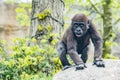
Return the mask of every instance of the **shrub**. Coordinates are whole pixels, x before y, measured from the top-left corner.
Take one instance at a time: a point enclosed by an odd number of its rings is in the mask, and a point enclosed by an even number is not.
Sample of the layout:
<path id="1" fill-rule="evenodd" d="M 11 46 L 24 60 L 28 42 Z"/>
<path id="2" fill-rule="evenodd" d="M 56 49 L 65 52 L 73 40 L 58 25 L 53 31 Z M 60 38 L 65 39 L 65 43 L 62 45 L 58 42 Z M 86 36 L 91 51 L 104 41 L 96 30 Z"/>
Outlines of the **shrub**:
<path id="1" fill-rule="evenodd" d="M 49 39 L 52 35 L 52 38 L 54 34 L 48 34 L 50 35 L 45 35 L 43 39 L 39 41 L 40 46 L 35 43 L 39 43 L 38 42 L 35 38 L 31 39 L 27 39 L 23 38 L 21 39 L 17 38 L 13 40 L 14 44 L 15 45 L 11 47 L 12 51 L 12 53 L 11 54 L 6 56 L 6 59 L 5 57 L 1 59 L 0 64 L 0 78 L 4 80 L 51 80 L 52 78 L 51 76 L 55 74 L 56 72 L 60 70 L 61 66 L 61 64 L 56 54 L 57 54 L 55 49 L 55 45 L 57 41 L 54 37 L 50 43 L 48 37 Z M 35 44 L 36 44 L 36 45 L 32 45 L 28 46 L 28 42 Z M 1 51 L 4 52 L 4 51 L 5 50 Z"/>

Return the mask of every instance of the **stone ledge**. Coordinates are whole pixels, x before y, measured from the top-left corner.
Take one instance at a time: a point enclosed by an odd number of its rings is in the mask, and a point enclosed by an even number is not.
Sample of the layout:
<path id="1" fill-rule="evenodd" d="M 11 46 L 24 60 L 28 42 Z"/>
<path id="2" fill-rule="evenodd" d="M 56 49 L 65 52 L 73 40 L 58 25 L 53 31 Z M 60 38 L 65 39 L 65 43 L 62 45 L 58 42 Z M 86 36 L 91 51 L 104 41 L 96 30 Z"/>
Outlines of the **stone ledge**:
<path id="1" fill-rule="evenodd" d="M 120 60 L 112 60 L 106 59 L 108 60 L 104 60 L 105 64 L 105 68 L 99 68 L 95 66 L 92 65 L 92 63 L 88 63 L 86 64 L 87 66 L 88 67 L 83 70 L 81 70 L 75 71 L 75 67 L 70 68 L 64 71 L 62 71 L 54 75 L 53 80 L 120 80 Z"/>

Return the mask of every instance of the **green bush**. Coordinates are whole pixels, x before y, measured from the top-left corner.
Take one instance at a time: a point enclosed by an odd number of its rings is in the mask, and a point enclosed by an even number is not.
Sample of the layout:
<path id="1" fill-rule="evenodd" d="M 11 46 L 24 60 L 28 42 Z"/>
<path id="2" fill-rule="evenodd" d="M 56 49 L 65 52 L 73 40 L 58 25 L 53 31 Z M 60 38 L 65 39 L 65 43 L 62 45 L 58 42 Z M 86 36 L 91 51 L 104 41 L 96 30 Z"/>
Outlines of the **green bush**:
<path id="1" fill-rule="evenodd" d="M 3 40 L 0 40 L 0 58 L 6 58 L 6 55 L 7 53 L 4 48 L 4 44 L 7 43 Z"/>
<path id="2" fill-rule="evenodd" d="M 3 58 L 1 58 L 0 65 L 0 79 L 5 80 L 52 80 L 52 75 L 53 75 L 61 69 L 61 64 L 58 57 L 55 49 L 55 45 L 57 41 L 57 39 L 52 39 L 50 43 L 49 40 L 49 39 L 51 36 L 54 37 L 54 34 L 51 34 L 43 36 L 44 37 L 41 41 L 40 39 L 39 42 L 40 46 L 35 43 L 38 43 L 38 42 L 35 38 L 31 39 L 24 39 L 26 38 L 21 39 L 17 38 L 13 40 L 14 44 L 15 45 L 11 47 L 12 51 L 13 52 L 9 55 L 5 55 L 7 56 Z M 29 46 L 28 47 L 28 42 L 33 43 Z M 1 51 L 4 52 L 4 51 L 5 50 Z M 37 45 L 34 45 L 33 44 L 35 44 Z"/>

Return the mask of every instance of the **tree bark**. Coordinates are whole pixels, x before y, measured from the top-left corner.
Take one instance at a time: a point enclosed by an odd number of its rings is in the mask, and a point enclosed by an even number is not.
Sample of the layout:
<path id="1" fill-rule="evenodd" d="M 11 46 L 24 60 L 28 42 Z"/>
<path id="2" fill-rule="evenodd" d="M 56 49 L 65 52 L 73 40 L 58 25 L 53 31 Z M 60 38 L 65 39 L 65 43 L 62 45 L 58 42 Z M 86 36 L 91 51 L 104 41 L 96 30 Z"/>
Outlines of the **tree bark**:
<path id="1" fill-rule="evenodd" d="M 48 27 L 46 26 L 51 26 L 52 28 L 52 32 L 57 33 L 61 33 L 63 25 L 64 25 L 63 18 L 64 3 L 62 0 L 32 0 L 32 8 L 31 21 L 31 25 L 29 33 L 30 37 L 33 37 L 39 33 L 40 32 L 36 32 L 38 31 L 38 27 L 39 25 L 41 26 Z M 43 12 L 43 15 L 46 10 L 50 11 L 49 13 L 51 14 L 47 15 L 44 19 L 39 19 L 39 17 L 35 15 L 40 14 L 42 14 Z"/>
<path id="2" fill-rule="evenodd" d="M 103 28 L 104 26 L 103 31 L 103 41 L 104 39 L 103 46 L 103 56 L 104 58 L 106 54 L 110 54 L 111 52 L 111 47 L 106 45 L 106 41 L 110 41 L 112 30 L 112 15 L 110 7 L 111 1 L 112 0 L 105 0 L 105 4 L 103 6 L 103 13 L 104 11 L 103 15 L 102 19 L 103 17 Z"/>

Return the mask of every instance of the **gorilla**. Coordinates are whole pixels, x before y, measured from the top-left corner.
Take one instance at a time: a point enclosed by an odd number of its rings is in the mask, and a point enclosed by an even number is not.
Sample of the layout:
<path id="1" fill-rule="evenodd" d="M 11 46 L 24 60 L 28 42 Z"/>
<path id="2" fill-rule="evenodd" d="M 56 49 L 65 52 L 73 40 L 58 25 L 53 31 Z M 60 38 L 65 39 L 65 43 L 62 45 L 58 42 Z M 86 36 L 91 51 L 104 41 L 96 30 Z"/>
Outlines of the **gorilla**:
<path id="1" fill-rule="evenodd" d="M 104 67 L 105 65 L 102 59 L 102 43 L 103 43 L 102 39 L 99 34 L 94 25 L 87 17 L 85 14 L 76 14 L 72 19 L 71 25 L 68 27 L 63 36 L 61 40 L 60 39 L 60 43 L 59 41 L 57 45 L 57 50 L 59 54 L 59 57 L 63 66 L 63 70 L 64 70 L 70 67 L 71 65 L 68 61 L 67 57 L 65 56 L 68 54 L 76 65 L 76 69 L 79 70 L 83 69 L 87 66 L 85 64 L 88 58 L 88 50 L 89 50 L 88 46 L 90 43 L 90 38 L 93 44 L 95 49 L 94 50 L 94 59 L 93 64 L 97 66 L 98 67 Z M 79 54 L 81 54 L 81 57 L 79 57 Z"/>

